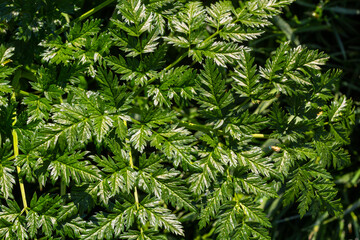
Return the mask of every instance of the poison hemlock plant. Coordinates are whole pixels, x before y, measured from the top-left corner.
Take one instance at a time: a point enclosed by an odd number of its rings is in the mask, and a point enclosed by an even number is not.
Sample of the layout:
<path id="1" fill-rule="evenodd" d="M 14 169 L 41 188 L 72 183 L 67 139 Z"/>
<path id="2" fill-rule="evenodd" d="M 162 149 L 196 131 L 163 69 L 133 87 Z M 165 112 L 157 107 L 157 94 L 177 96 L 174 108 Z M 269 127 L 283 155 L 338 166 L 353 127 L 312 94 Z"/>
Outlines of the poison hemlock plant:
<path id="1" fill-rule="evenodd" d="M 0 161 L 1 204 L 0 217 L 0 237 L 7 239 L 187 239 L 205 236 L 215 239 L 269 239 L 270 221 L 264 210 L 264 202 L 279 197 L 285 206 L 295 204 L 301 217 L 308 213 L 314 215 L 326 211 L 336 216 L 342 211 L 330 171 L 348 165 L 349 157 L 342 146 L 349 143 L 349 136 L 354 119 L 351 102 L 344 97 L 334 99 L 331 86 L 340 79 L 340 70 L 320 71 L 328 58 L 324 53 L 302 47 L 293 47 L 287 42 L 280 44 L 263 66 L 258 66 L 247 41 L 260 37 L 272 17 L 292 1 L 254 0 L 234 4 L 230 1 L 220 1 L 209 5 L 196 1 L 156 1 L 124 0 L 118 2 L 110 23 L 105 26 L 99 19 L 85 20 L 86 14 L 41 41 L 38 49 L 40 53 L 31 65 L 22 65 L 21 61 L 11 59 L 16 48 L 5 45 L 0 46 Z M 11 10 L 13 6 L 9 3 L 4 7 Z"/>

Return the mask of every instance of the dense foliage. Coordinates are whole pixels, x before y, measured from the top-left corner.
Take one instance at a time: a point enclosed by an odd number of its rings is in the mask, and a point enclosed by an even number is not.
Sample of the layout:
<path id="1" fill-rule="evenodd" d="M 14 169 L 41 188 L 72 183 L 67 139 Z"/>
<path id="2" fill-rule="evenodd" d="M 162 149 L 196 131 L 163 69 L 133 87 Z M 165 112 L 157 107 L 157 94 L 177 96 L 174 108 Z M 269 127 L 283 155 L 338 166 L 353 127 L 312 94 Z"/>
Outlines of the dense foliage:
<path id="1" fill-rule="evenodd" d="M 340 80 L 335 86 L 335 98 L 340 98 L 343 94 L 354 100 L 356 117 L 356 124 L 351 139 L 351 144 L 346 147 L 351 157 L 351 163 L 340 170 L 331 171 L 338 189 L 344 210 L 341 216 L 335 217 L 326 213 L 320 214 L 314 218 L 309 216 L 301 219 L 294 207 L 282 208 L 280 201 L 268 200 L 266 210 L 271 210 L 270 219 L 273 224 L 273 230 L 272 235 L 273 239 L 318 239 L 322 240 L 329 239 L 353 239 L 360 238 L 359 216 L 360 212 L 360 195 L 358 189 L 360 181 L 360 164 L 359 147 L 360 119 L 359 86 L 360 60 L 359 56 L 360 30 L 360 1 L 354 0 L 298 0 L 284 8 L 282 14 L 272 19 L 273 25 L 264 33 L 262 37 L 250 42 L 250 46 L 257 52 L 256 59 L 262 62 L 279 42 L 290 41 L 295 46 L 301 44 L 313 49 L 318 49 L 327 53 L 330 57 L 324 69 L 335 68 L 341 68 L 343 72 Z"/>
<path id="2" fill-rule="evenodd" d="M 79 8 L 70 1 L 54 1 L 50 3 L 39 0 L 23 1 L 4 1 L 0 6 L 2 42 L 0 49 L 0 177 L 1 189 L 0 236 L 7 239 L 184 239 L 269 239 L 271 210 L 265 214 L 266 203 L 275 199 L 285 206 L 296 206 L 301 217 L 308 215 L 317 216 L 325 212 L 336 216 L 341 214 L 342 209 L 330 170 L 340 169 L 349 164 L 349 156 L 342 146 L 348 144 L 351 127 L 355 121 L 351 102 L 344 97 L 334 99 L 332 92 L 341 75 L 341 70 L 321 70 L 328 59 L 327 54 L 283 41 L 263 63 L 255 58 L 249 40 L 259 39 L 281 9 L 293 2 L 289 0 L 254 0 L 243 2 L 222 1 L 211 3 L 195 1 L 155 0 L 144 1 L 138 0 L 107 1 L 74 20 L 69 19 Z M 90 14 L 109 5 L 113 10 L 108 18 L 91 18 Z"/>

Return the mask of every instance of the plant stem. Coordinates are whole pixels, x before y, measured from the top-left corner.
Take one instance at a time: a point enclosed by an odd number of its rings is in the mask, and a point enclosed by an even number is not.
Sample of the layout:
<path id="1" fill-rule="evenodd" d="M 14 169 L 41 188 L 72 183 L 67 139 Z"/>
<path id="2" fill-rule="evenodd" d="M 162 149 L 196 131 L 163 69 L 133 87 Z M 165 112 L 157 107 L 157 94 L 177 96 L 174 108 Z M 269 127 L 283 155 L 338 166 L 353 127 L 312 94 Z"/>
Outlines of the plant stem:
<path id="1" fill-rule="evenodd" d="M 26 214 L 28 210 L 27 206 L 26 208 L 24 207 L 21 211 L 19 215 L 20 217 L 22 215 L 25 210 Z"/>
<path id="2" fill-rule="evenodd" d="M 135 185 L 134 189 L 134 193 L 135 203 L 137 210 L 139 209 L 139 201 L 137 188 Z M 129 155 L 129 163 L 131 168 L 133 169 L 135 168 L 134 165 L 133 161 L 132 152 L 130 148 Z M 127 126 L 127 122 L 125 119 L 124 122 L 125 126 Z M 128 140 L 127 138 L 126 140 Z"/>
<path id="3" fill-rule="evenodd" d="M 83 20 L 100 10 L 110 4 L 116 0 L 108 0 L 91 9 L 87 12 L 81 15 L 81 16 L 74 20 L 74 22 L 82 21 Z"/>
<path id="4" fill-rule="evenodd" d="M 135 200 L 136 208 L 139 209 L 139 200 L 138 195 L 137 188 L 135 185 L 134 190 L 134 196 Z M 133 170 L 134 168 L 133 159 L 131 149 L 130 150 L 129 155 L 129 160 L 130 166 Z M 124 121 L 125 123 L 126 126 L 126 121 Z"/>
<path id="5" fill-rule="evenodd" d="M 214 131 L 214 129 L 212 129 L 206 126 L 207 125 L 202 125 L 188 122 L 182 121 L 181 122 L 180 120 L 179 125 L 187 128 L 193 130 L 201 131 L 206 132 Z"/>
<path id="6" fill-rule="evenodd" d="M 116 0 L 108 0 L 91 9 L 74 20 L 73 22 L 79 22 L 87 18 L 103 8 L 115 1 Z M 65 29 L 65 27 L 63 27 L 54 32 L 57 34 L 61 34 Z"/>
<path id="7" fill-rule="evenodd" d="M 203 41 L 202 40 L 201 45 L 205 43 L 213 38 L 219 34 L 221 30 L 219 30 L 217 31 L 211 35 Z"/>
<path id="8" fill-rule="evenodd" d="M 61 179 L 60 186 L 60 195 L 63 196 L 66 194 L 66 186 L 65 182 Z"/>
<path id="9" fill-rule="evenodd" d="M 28 206 L 27 203 L 25 190 L 23 180 L 19 175 L 21 171 L 21 168 L 18 166 L 16 166 L 18 175 L 20 188 L 23 205 L 23 206 L 27 214 L 28 213 L 28 209 L 27 211 Z M 16 131 L 13 127 L 12 131 L 13 141 L 14 155 L 14 159 L 16 159 L 19 154 L 18 141 L 18 136 Z M 17 121 L 16 110 L 14 112 L 14 118 L 13 116 L 14 122 L 13 120 L 12 126 L 14 127 Z M 15 91 L 12 95 L 12 100 L 16 101 Z"/>
<path id="10" fill-rule="evenodd" d="M 203 41 L 201 44 L 203 44 L 210 40 L 219 34 L 223 29 L 224 28 L 220 29 L 218 28 L 220 27 L 218 27 L 216 32 L 215 32 Z M 239 21 L 240 20 L 236 19 L 231 23 L 233 24 Z"/>
<path id="11" fill-rule="evenodd" d="M 190 50 L 190 48 L 177 59 L 172 63 L 165 68 L 164 69 L 165 71 L 170 69 L 173 67 L 183 59 L 187 56 Z M 201 42 L 199 45 L 202 45 L 209 41 L 213 38 L 217 36 L 222 30 L 221 28 L 220 30 L 218 30 L 214 33 Z M 140 88 L 140 89 L 135 92 L 134 96 L 138 96 L 142 90 L 144 90 L 146 86 L 144 86 Z M 156 77 L 153 77 L 147 82 L 147 86 L 156 80 Z M 239 20 L 235 20 L 234 23 L 238 21 Z"/>
<path id="12" fill-rule="evenodd" d="M 344 218 L 345 218 L 346 215 L 353 213 L 356 209 L 360 208 L 360 199 L 358 199 L 358 200 L 348 206 L 346 210 L 343 212 L 342 216 L 334 216 L 331 218 L 324 221 L 323 224 L 325 225 L 336 220 L 338 220 Z"/>
<path id="13" fill-rule="evenodd" d="M 172 63 L 165 68 L 164 69 L 165 71 L 171 69 L 173 67 L 187 56 L 189 52 L 189 50 L 188 50 L 185 52 L 178 58 Z M 203 44 L 208 41 L 212 38 L 216 36 L 216 35 L 220 33 L 218 31 L 216 32 L 203 41 L 201 44 Z M 155 77 L 151 78 L 148 82 L 148 84 L 152 83 L 156 78 L 157 77 Z"/>
<path id="14" fill-rule="evenodd" d="M 173 67 L 188 55 L 188 52 L 183 53 L 178 59 L 177 59 L 172 63 L 165 68 L 165 70 L 168 70 L 172 68 Z"/>
<path id="15" fill-rule="evenodd" d="M 19 93 L 23 95 L 28 96 L 30 95 L 30 93 L 23 90 L 19 90 Z"/>
<path id="16" fill-rule="evenodd" d="M 214 131 L 215 131 L 221 135 L 224 135 L 224 133 L 222 130 L 218 130 L 214 129 L 213 128 L 212 126 L 208 126 L 199 124 L 186 122 L 185 121 L 181 121 L 180 120 L 179 125 L 187 128 L 193 130 L 201 131 L 209 133 L 209 132 Z M 264 139 L 268 139 L 270 135 L 257 133 L 256 134 L 252 134 L 250 135 L 254 138 Z"/>
<path id="17" fill-rule="evenodd" d="M 188 51 L 187 51 L 184 53 L 172 63 L 163 69 L 166 70 L 164 71 L 171 69 L 173 67 L 188 55 Z M 147 83 L 147 85 L 140 88 L 135 92 L 134 97 L 138 96 L 145 88 L 147 86 L 153 82 L 158 78 L 156 77 L 154 77 L 150 79 Z"/>
<path id="18" fill-rule="evenodd" d="M 263 134 L 251 134 L 253 138 L 268 139 L 269 137 L 269 135 Z"/>
<path id="19" fill-rule="evenodd" d="M 173 67 L 182 60 L 188 55 L 188 52 L 186 52 L 184 53 L 172 63 L 165 68 L 164 69 L 165 71 L 171 69 Z M 148 82 L 148 84 L 150 84 L 157 79 L 155 78 L 157 77 L 155 77 L 151 78 Z"/>

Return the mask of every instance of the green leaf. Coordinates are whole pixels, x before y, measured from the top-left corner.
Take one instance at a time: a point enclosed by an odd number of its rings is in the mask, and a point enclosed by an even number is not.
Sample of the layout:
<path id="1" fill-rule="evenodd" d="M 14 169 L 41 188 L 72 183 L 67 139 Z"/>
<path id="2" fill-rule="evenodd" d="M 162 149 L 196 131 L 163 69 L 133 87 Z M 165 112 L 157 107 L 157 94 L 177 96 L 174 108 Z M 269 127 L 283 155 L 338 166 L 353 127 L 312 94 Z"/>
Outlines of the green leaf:
<path id="1" fill-rule="evenodd" d="M 217 29 L 224 25 L 228 26 L 228 24 L 232 22 L 233 18 L 232 17 L 231 11 L 233 11 L 234 10 L 231 2 L 229 1 L 221 1 L 210 5 L 211 6 L 206 9 L 207 10 L 208 16 L 207 20 L 211 26 Z"/>
<path id="2" fill-rule="evenodd" d="M 38 120 L 48 120 L 49 116 L 49 113 L 51 109 L 51 102 L 45 98 L 40 98 L 36 95 L 30 94 L 29 96 L 24 98 L 23 101 L 24 104 L 28 105 L 28 112 L 30 116 L 28 120 L 28 123 Z"/>
<path id="3" fill-rule="evenodd" d="M 13 173 L 15 169 L 13 165 L 13 162 L 9 160 L 9 156 L 10 157 L 12 152 L 11 149 L 11 145 L 9 141 L 6 141 L 4 144 L 0 144 L 1 148 L 0 149 L 0 183 L 1 187 L 0 188 L 2 197 L 6 199 L 11 198 L 13 198 L 13 186 L 15 183 L 15 179 L 13 175 Z"/>
<path id="4" fill-rule="evenodd" d="M 346 97 L 343 97 L 337 101 L 332 102 L 331 108 L 329 109 L 328 114 L 329 120 L 332 122 L 337 122 L 341 117 L 347 109 L 347 104 Z"/>
<path id="5" fill-rule="evenodd" d="M 140 68 L 139 63 L 136 59 L 129 59 L 126 61 L 123 57 L 119 55 L 118 57 L 112 56 L 106 58 L 106 61 L 109 66 L 117 73 L 122 74 L 121 80 L 130 80 L 135 79 L 135 83 L 138 85 L 142 85 L 148 80 L 150 76 L 152 76 L 151 72 L 149 73 L 144 72 L 139 69 Z"/>
<path id="6" fill-rule="evenodd" d="M 35 237 L 40 228 L 41 228 L 43 234 L 48 235 L 46 236 L 52 235 L 53 230 L 56 226 L 57 214 L 60 207 L 62 201 L 60 196 L 53 197 L 49 195 L 43 195 L 38 198 L 36 193 L 35 193 L 30 203 L 30 209 L 26 217 L 27 222 L 27 226 L 29 230 L 29 234 L 31 238 Z"/>
<path id="7" fill-rule="evenodd" d="M 236 181 L 238 181 L 239 188 L 243 191 L 248 194 L 253 194 L 257 196 L 263 196 L 271 198 L 276 198 L 279 196 L 278 195 L 271 185 L 269 185 L 262 179 L 258 176 L 254 174 L 251 173 L 238 178 L 237 176 Z"/>
<path id="8" fill-rule="evenodd" d="M 66 143 L 69 149 L 75 146 L 76 143 L 85 143 L 92 137 L 91 131 L 91 127 L 87 112 L 84 106 L 65 103 L 60 105 L 54 106 L 57 110 L 52 117 L 55 123 L 50 123 L 44 126 L 44 128 L 42 129 L 36 144 L 37 148 L 46 148 L 44 149 L 54 148 L 59 140 L 63 146 Z"/>
<path id="9" fill-rule="evenodd" d="M 220 37 L 227 41 L 232 42 L 238 42 L 240 43 L 245 41 L 252 40 L 258 38 L 262 33 L 263 35 L 264 31 L 256 29 L 245 29 L 241 26 L 234 24 L 229 24 L 224 27 L 220 33 Z"/>
<path id="10" fill-rule="evenodd" d="M 110 131 L 113 126 L 113 121 L 111 117 L 110 116 L 102 115 L 104 116 L 100 116 L 92 118 L 92 123 L 94 127 L 93 129 L 94 131 L 94 133 L 93 133 L 96 137 L 97 142 L 102 142 L 102 141 L 106 134 Z"/>
<path id="11" fill-rule="evenodd" d="M 121 235 L 122 240 L 123 239 L 136 240 L 165 240 L 167 239 L 166 236 L 157 234 L 157 231 L 139 231 L 131 230 Z"/>
<path id="12" fill-rule="evenodd" d="M 224 202 L 225 198 L 223 195 L 222 189 L 221 188 L 217 188 L 212 194 L 212 195 L 208 200 L 205 208 L 201 209 L 201 214 L 199 218 L 200 218 L 199 226 L 200 228 L 204 228 L 210 221 L 210 218 L 214 218 L 219 211 L 222 202 Z"/>
<path id="13" fill-rule="evenodd" d="M 100 28 L 99 29 L 100 21 L 98 20 L 94 20 L 90 21 L 86 21 L 82 26 L 81 23 L 76 23 L 69 31 L 66 35 L 66 40 L 64 43 L 60 36 L 57 37 L 48 41 L 42 41 L 40 45 L 46 48 L 46 51 L 41 54 L 44 61 L 46 61 L 57 64 L 61 63 L 68 64 L 72 61 L 81 56 L 84 51 L 82 48 L 86 45 L 87 38 L 96 34 L 99 32 Z"/>
<path id="14" fill-rule="evenodd" d="M 345 129 L 341 124 L 330 124 L 330 131 L 333 136 L 334 136 L 336 141 L 342 144 L 349 144 L 350 142 L 349 136 L 347 131 Z"/>
<path id="15" fill-rule="evenodd" d="M 185 66 L 177 68 L 173 68 L 167 71 L 163 71 L 159 76 L 160 80 L 159 86 L 151 85 L 148 91 L 148 95 L 153 97 L 155 106 L 159 105 L 161 106 L 165 105 L 169 107 L 173 104 L 171 100 L 173 99 L 179 105 L 184 102 L 193 98 L 195 94 L 195 86 L 194 80 L 196 76 L 194 71 Z"/>
<path id="16" fill-rule="evenodd" d="M 137 174 L 133 169 L 129 167 L 129 161 L 128 157 L 116 155 L 114 158 L 101 156 L 101 158 L 96 156 L 93 157 L 94 161 L 96 161 L 103 171 L 102 178 L 98 180 L 95 184 L 91 189 L 91 195 L 96 199 L 98 195 L 101 201 L 107 204 L 110 196 L 111 197 L 121 192 L 125 192 L 128 193 L 134 188 Z M 126 151 L 122 154 L 128 154 Z"/>
<path id="17" fill-rule="evenodd" d="M 235 71 L 235 76 L 234 74 L 233 78 L 235 82 L 233 86 L 238 94 L 243 97 L 249 97 L 253 99 L 257 99 L 259 97 L 259 93 L 263 89 L 258 85 L 260 85 L 259 80 L 259 75 L 257 74 L 257 70 L 256 65 L 252 64 L 254 63 L 254 58 L 252 58 L 249 52 L 244 51 L 244 54 L 243 54 L 238 62 L 239 66 Z"/>
<path id="18" fill-rule="evenodd" d="M 118 77 L 111 71 L 107 72 L 105 68 L 100 68 L 97 74 L 96 80 L 98 81 L 101 86 L 102 90 L 101 91 L 102 95 L 106 100 L 110 102 L 113 107 L 117 108 L 117 111 L 123 111 L 128 109 L 130 107 L 128 105 L 131 100 L 131 95 L 125 92 L 125 86 L 120 86 L 118 79 Z"/>
<path id="19" fill-rule="evenodd" d="M 238 205 L 234 202 L 229 202 L 221 207 L 224 209 L 224 212 L 217 217 L 216 232 L 218 235 L 217 239 L 230 239 L 230 237 L 234 230 L 238 227 L 238 223 L 236 219 L 236 215 L 238 211 L 237 209 Z"/>
<path id="20" fill-rule="evenodd" d="M 126 24 L 133 24 L 134 28 L 132 30 L 128 29 L 129 33 L 135 34 L 131 36 L 138 36 L 144 32 L 147 31 L 151 31 L 152 27 L 153 15 L 146 12 L 146 5 L 142 4 L 141 0 L 131 0 L 129 1 L 121 1 L 117 8 L 123 19 Z M 120 24 L 119 20 L 117 23 Z"/>
<path id="21" fill-rule="evenodd" d="M 179 177 L 180 172 L 173 170 L 168 171 L 164 169 L 162 165 L 158 164 L 152 164 L 146 167 L 143 172 L 139 172 L 139 183 L 145 191 L 149 193 L 153 193 L 157 198 L 162 199 L 168 203 L 170 202 L 175 208 L 175 206 L 196 212 L 198 211 L 193 205 L 190 200 L 190 196 L 187 190 L 184 186 L 184 182 Z M 141 161 L 148 161 L 150 160 L 142 157 Z M 157 163 L 159 162 L 156 160 L 151 160 Z M 151 157 L 155 157 L 152 154 Z"/>
<path id="22" fill-rule="evenodd" d="M 92 182 L 100 179 L 100 174 L 99 170 L 88 161 L 85 160 L 81 161 L 88 152 L 76 152 L 73 154 L 64 154 L 55 159 L 51 159 L 48 164 L 47 170 L 50 171 L 50 178 L 54 181 L 58 180 L 60 176 L 62 181 L 68 186 L 71 180 L 72 180 L 79 184 L 82 182 Z"/>
<path id="23" fill-rule="evenodd" d="M 195 2 L 190 2 L 186 4 L 185 8 L 175 16 L 176 17 L 171 18 L 170 25 L 171 29 L 177 32 L 182 33 L 186 35 L 186 39 L 191 43 L 197 42 L 198 31 L 196 31 L 200 29 L 204 26 L 205 14 L 204 16 L 205 10 L 201 2 L 193 1 Z"/>
<path id="24" fill-rule="evenodd" d="M 8 48 L 2 44 L 0 46 L 0 65 L 3 66 L 6 64 L 13 55 L 15 53 L 13 53 L 15 49 L 14 47 L 10 47 Z"/>
<path id="25" fill-rule="evenodd" d="M 262 153 L 261 149 L 257 148 L 254 148 L 251 150 L 236 154 L 238 155 L 238 160 L 241 165 L 249 168 L 254 174 L 258 175 L 260 174 L 267 177 L 274 177 L 279 179 L 283 178 L 277 172 L 274 168 L 270 158 L 268 159 L 260 157 Z"/>
<path id="26" fill-rule="evenodd" d="M 339 201 L 335 200 L 337 192 L 334 187 L 334 184 L 330 181 L 331 175 L 323 169 L 316 165 L 311 163 L 308 163 L 296 169 L 291 175 L 290 179 L 289 184 L 284 195 L 284 205 L 287 205 L 291 203 L 297 198 L 299 203 L 298 209 L 301 217 L 305 215 L 312 206 L 312 214 L 314 214 L 318 211 L 325 209 L 333 214 L 339 214 L 341 211 L 341 206 Z M 321 198 L 317 198 L 316 196 L 322 196 Z"/>
<path id="27" fill-rule="evenodd" d="M 194 142 L 195 138 L 189 134 L 191 133 L 183 128 L 176 128 L 176 126 L 169 126 L 169 127 L 161 129 L 157 131 L 152 131 L 153 135 L 150 144 L 158 149 L 162 151 L 169 160 L 173 160 L 173 165 L 177 167 L 181 163 L 183 168 L 187 169 L 190 168 L 199 168 L 194 163 L 195 158 L 192 153 L 193 149 L 190 144 Z"/>
<path id="28" fill-rule="evenodd" d="M 248 238 L 249 235 L 251 235 L 257 239 L 262 240 L 268 240 L 272 238 L 269 236 L 269 232 L 262 226 L 258 224 L 250 222 L 243 222 L 241 228 L 238 228 L 233 237 L 236 239 L 237 238 L 244 239 Z"/>
<path id="29" fill-rule="evenodd" d="M 289 49 L 289 42 L 285 42 L 287 43 L 282 43 L 276 50 L 276 51 L 273 56 L 266 61 L 265 68 L 260 67 L 260 75 L 264 78 L 272 82 L 274 78 L 279 78 L 279 76 L 276 72 L 281 71 L 285 63 L 286 59 L 286 54 Z"/>
<path id="30" fill-rule="evenodd" d="M 202 153 L 203 158 L 202 158 L 198 164 L 199 164 L 202 169 L 203 170 L 199 173 L 193 173 L 191 177 L 190 175 L 189 182 L 191 183 L 190 190 L 196 194 L 200 195 L 202 193 L 210 187 L 212 182 L 216 179 L 218 173 L 223 174 L 224 170 L 224 166 L 223 166 L 215 152 L 210 152 L 208 153 Z"/>
<path id="31" fill-rule="evenodd" d="M 204 70 L 201 71 L 201 75 L 199 75 L 198 88 L 200 94 L 197 99 L 203 109 L 209 114 L 215 117 L 223 117 L 224 114 L 223 111 L 233 100 L 231 92 L 226 90 L 225 79 L 223 79 L 222 75 L 219 70 L 216 66 L 211 60 L 207 60 L 204 67 Z"/>
<path id="32" fill-rule="evenodd" d="M 177 235 L 184 236 L 184 232 L 183 228 L 181 224 L 177 219 L 175 215 L 170 212 L 170 210 L 160 206 L 161 202 L 157 200 L 146 198 L 140 203 L 141 207 L 138 212 L 139 216 L 138 217 L 143 224 L 149 221 L 150 226 L 158 227 L 162 227 L 168 230 Z"/>
<path id="33" fill-rule="evenodd" d="M 4 106 L 7 107 L 8 103 L 7 98 L 5 97 L 7 93 L 11 93 L 13 89 L 11 85 L 9 83 L 11 82 L 4 80 L 8 77 L 17 69 L 15 68 L 6 66 L 6 64 L 10 63 L 11 61 L 11 57 L 13 56 L 15 48 L 13 47 L 6 48 L 2 43 L 0 46 L 0 106 Z"/>
<path id="34" fill-rule="evenodd" d="M 239 46 L 235 43 L 230 43 L 214 41 L 209 41 L 208 43 L 204 43 L 200 44 L 195 48 L 191 49 L 189 53 L 195 61 L 202 62 L 203 57 L 211 59 L 218 65 L 226 68 L 228 64 L 232 64 L 239 60 L 243 54 L 244 48 L 243 46 Z"/>
<path id="35" fill-rule="evenodd" d="M 116 203 L 113 208 L 111 213 L 106 213 L 102 212 L 95 215 L 90 224 L 86 230 L 86 233 L 81 236 L 84 239 L 90 240 L 105 239 L 110 239 L 114 238 L 119 237 L 122 232 L 127 229 L 132 225 L 133 221 L 133 215 L 131 215 L 135 213 L 134 205 L 124 206 L 118 203 Z M 132 220 L 128 219 L 131 218 Z"/>
<path id="36" fill-rule="evenodd" d="M 148 127 L 144 125 L 134 125 L 133 127 L 129 129 L 129 135 L 131 136 L 130 141 L 136 150 L 143 152 L 144 149 L 147 143 L 150 139 L 150 137 L 152 134 L 151 129 Z"/>
<path id="37" fill-rule="evenodd" d="M 0 236 L 7 239 L 19 239 L 23 240 L 28 239 L 29 236 L 26 225 L 25 217 L 20 215 L 21 210 L 19 206 L 16 202 L 11 200 L 7 200 L 6 202 L 8 206 L 2 205 L 1 204 L 0 213 Z"/>
<path id="38" fill-rule="evenodd" d="M 266 215 L 262 210 L 261 208 L 256 207 L 256 205 L 248 201 L 241 201 L 240 200 L 239 205 L 243 212 L 246 217 L 247 220 L 254 222 L 256 222 L 263 226 L 268 228 L 271 227 L 271 224 Z"/>

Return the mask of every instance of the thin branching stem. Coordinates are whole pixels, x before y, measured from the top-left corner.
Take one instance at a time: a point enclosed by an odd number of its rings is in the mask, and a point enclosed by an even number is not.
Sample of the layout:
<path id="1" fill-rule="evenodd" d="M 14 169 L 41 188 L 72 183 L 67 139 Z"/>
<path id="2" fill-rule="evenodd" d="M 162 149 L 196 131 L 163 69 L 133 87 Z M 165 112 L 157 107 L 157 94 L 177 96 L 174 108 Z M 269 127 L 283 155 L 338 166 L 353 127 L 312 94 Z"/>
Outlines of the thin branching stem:
<path id="1" fill-rule="evenodd" d="M 190 52 L 191 48 L 190 48 L 185 52 L 178 58 L 172 63 L 166 67 L 165 66 L 164 71 L 166 71 L 170 69 L 180 62 L 181 61 L 187 56 L 188 56 L 189 52 Z M 199 44 L 197 45 L 203 45 L 218 35 L 222 30 L 221 28 L 220 30 L 218 30 L 214 33 L 208 37 Z M 148 81 L 146 86 L 142 87 L 137 91 L 135 92 L 134 96 L 136 96 L 140 94 L 145 88 L 145 87 L 153 82 L 158 78 L 155 76 Z M 237 20 L 233 21 L 236 22 L 237 22 Z"/>
<path id="2" fill-rule="evenodd" d="M 112 3 L 116 1 L 114 0 L 108 0 L 91 9 L 74 20 L 72 21 L 75 22 L 79 22 L 85 19 L 102 9 Z M 55 31 L 56 34 L 60 34 L 65 30 L 65 26 Z"/>
<path id="3" fill-rule="evenodd" d="M 139 201 L 137 188 L 135 185 L 134 189 L 134 193 L 135 203 L 137 210 L 139 209 Z M 134 169 L 135 169 L 134 162 L 133 163 L 133 158 L 131 149 L 130 148 L 129 155 L 129 163 L 131 168 Z M 125 126 L 127 126 L 127 122 L 125 119 L 124 122 Z M 129 140 L 127 139 L 126 139 L 127 141 Z"/>
<path id="4" fill-rule="evenodd" d="M 134 190 L 134 194 L 135 202 L 137 210 L 139 209 L 139 201 L 137 188 L 135 185 Z M 130 149 L 129 155 L 129 159 L 131 160 L 129 160 L 131 168 L 134 169 L 133 159 L 132 154 Z"/>
<path id="5" fill-rule="evenodd" d="M 166 67 L 165 66 L 164 71 L 166 71 L 170 69 L 180 62 L 182 60 L 188 55 L 188 51 L 187 51 L 184 53 L 172 63 Z M 147 81 L 147 85 L 140 88 L 135 92 L 134 96 L 138 96 L 145 88 L 147 86 L 153 82 L 157 79 L 157 77 L 153 77 Z"/>
<path id="6" fill-rule="evenodd" d="M 180 121 L 179 124 L 181 126 L 188 128 L 188 129 L 200 131 L 209 133 L 212 132 L 216 132 L 221 135 L 224 135 L 224 133 L 222 130 L 214 129 L 213 126 L 203 125 L 201 124 L 191 123 L 184 121 Z M 269 135 L 265 134 L 257 133 L 256 134 L 252 134 L 250 135 L 254 138 L 263 139 L 268 139 L 269 137 Z"/>
<path id="7" fill-rule="evenodd" d="M 12 125 L 13 127 L 12 132 L 13 140 L 14 158 L 15 160 L 19 154 L 18 140 L 18 136 L 16 131 L 14 128 L 15 125 L 17 121 L 16 109 L 14 112 L 13 122 Z M 21 169 L 19 166 L 16 166 L 18 175 L 20 189 L 23 205 L 24 208 L 26 213 L 28 212 L 28 207 L 26 198 L 26 194 L 24 185 L 23 180 L 19 175 L 20 175 Z M 12 95 L 12 100 L 15 101 L 16 101 L 16 97 L 14 92 Z"/>

